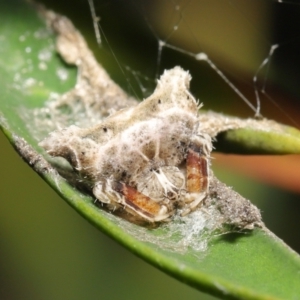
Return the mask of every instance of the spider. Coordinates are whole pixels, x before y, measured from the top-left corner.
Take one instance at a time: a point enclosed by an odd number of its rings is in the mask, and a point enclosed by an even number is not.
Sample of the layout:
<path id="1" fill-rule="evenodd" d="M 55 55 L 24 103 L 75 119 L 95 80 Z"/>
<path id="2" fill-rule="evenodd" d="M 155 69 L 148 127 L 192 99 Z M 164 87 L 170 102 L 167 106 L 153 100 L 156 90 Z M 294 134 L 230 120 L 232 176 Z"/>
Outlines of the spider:
<path id="1" fill-rule="evenodd" d="M 135 217 L 150 222 L 166 221 L 179 210 L 183 216 L 194 210 L 207 197 L 209 186 L 209 174 L 210 154 L 212 150 L 211 139 L 209 135 L 199 132 L 199 126 L 198 111 L 201 106 L 189 92 L 190 74 L 179 67 L 175 67 L 162 75 L 153 94 L 136 106 L 122 109 L 109 116 L 97 125 L 90 128 L 80 128 L 74 125 L 54 132 L 39 144 L 52 156 L 61 156 L 68 160 L 76 172 L 86 179 L 92 187 L 93 194 L 100 202 L 105 203 L 112 210 L 122 208 Z"/>

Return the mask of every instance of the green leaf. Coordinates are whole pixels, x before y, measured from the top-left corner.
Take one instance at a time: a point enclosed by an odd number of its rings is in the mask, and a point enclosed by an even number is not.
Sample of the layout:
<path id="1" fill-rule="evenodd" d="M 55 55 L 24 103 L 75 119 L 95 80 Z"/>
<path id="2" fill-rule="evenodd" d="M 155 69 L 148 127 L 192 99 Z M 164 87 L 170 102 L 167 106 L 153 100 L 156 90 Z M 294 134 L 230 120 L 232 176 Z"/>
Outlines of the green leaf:
<path id="1" fill-rule="evenodd" d="M 256 130 L 250 127 L 226 131 L 221 133 L 217 137 L 216 149 L 221 152 L 241 154 L 300 154 L 300 132 L 295 128 L 288 126 L 280 125 L 282 132 L 262 130 Z"/>
<path id="2" fill-rule="evenodd" d="M 246 233 L 236 233 L 206 238 L 190 230 L 192 241 L 188 247 L 183 244 L 187 237 L 181 231 L 175 231 L 172 223 L 154 228 L 142 227 L 131 223 L 96 206 L 90 196 L 83 194 L 67 183 L 43 157 L 43 150 L 37 145 L 37 141 L 32 130 L 30 114 L 34 108 L 43 107 L 45 101 L 54 93 L 62 93 L 68 90 L 75 84 L 76 70 L 66 66 L 56 54 L 53 48 L 54 38 L 45 30 L 45 26 L 31 5 L 16 1 L 9 3 L 1 3 L 0 44 L 0 86 L 1 92 L 0 111 L 0 126 L 12 144 L 27 162 L 69 204 L 91 223 L 134 253 L 158 268 L 183 282 L 201 290 L 223 298 L 234 299 L 299 299 L 300 291 L 300 260 L 298 255 L 265 228 Z M 263 135 L 256 133 L 267 147 L 272 147 L 272 153 L 284 151 L 271 143 L 279 144 L 274 139 L 266 140 Z M 233 130 L 243 136 L 252 129 Z M 67 79 L 62 80 L 61 73 L 68 75 Z M 247 138 L 242 144 L 248 144 Z M 298 143 L 291 138 L 292 143 Z M 204 247 L 207 241 L 209 247 Z"/>

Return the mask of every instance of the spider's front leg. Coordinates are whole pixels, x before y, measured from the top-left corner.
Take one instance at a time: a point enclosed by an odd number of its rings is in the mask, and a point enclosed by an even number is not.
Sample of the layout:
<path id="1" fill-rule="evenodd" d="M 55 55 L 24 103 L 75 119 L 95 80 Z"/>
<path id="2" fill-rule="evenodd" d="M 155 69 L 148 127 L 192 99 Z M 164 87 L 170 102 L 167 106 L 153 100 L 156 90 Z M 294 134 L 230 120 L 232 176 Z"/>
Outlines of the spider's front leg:
<path id="1" fill-rule="evenodd" d="M 94 194 L 98 200 L 111 206 L 116 208 L 123 207 L 127 211 L 133 215 L 148 221 L 153 222 L 157 222 L 162 221 L 168 219 L 173 212 L 168 206 L 159 202 L 155 201 L 149 197 L 141 193 L 136 189 L 122 182 L 107 179 L 96 183 L 93 190 Z"/>
<path id="2" fill-rule="evenodd" d="M 195 136 L 192 141 L 187 151 L 186 166 L 186 185 L 187 193 L 184 199 L 185 205 L 182 215 L 186 215 L 195 209 L 206 197 L 208 193 L 209 187 L 209 156 L 212 148 L 211 143 L 210 137 L 206 136 Z"/>

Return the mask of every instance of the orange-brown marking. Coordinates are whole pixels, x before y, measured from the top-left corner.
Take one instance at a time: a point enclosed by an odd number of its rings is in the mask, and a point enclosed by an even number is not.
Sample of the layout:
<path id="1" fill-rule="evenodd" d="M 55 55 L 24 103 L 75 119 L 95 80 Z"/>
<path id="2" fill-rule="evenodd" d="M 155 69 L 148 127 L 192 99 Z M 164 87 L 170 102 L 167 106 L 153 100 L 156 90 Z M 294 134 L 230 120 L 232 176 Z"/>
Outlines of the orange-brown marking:
<path id="1" fill-rule="evenodd" d="M 146 215 L 150 217 L 152 217 L 158 214 L 161 208 L 161 206 L 156 202 L 147 196 L 141 193 L 134 188 L 131 187 L 123 183 L 117 183 L 116 187 L 115 185 L 115 190 L 120 193 L 123 194 L 126 202 L 129 206 L 130 207 L 136 210 L 141 211 Z"/>
<path id="2" fill-rule="evenodd" d="M 208 186 L 208 169 L 207 160 L 204 156 L 200 154 L 200 150 L 199 152 L 192 149 L 189 149 L 188 155 L 187 158 L 187 191 L 190 193 L 199 193 L 206 190 Z"/>

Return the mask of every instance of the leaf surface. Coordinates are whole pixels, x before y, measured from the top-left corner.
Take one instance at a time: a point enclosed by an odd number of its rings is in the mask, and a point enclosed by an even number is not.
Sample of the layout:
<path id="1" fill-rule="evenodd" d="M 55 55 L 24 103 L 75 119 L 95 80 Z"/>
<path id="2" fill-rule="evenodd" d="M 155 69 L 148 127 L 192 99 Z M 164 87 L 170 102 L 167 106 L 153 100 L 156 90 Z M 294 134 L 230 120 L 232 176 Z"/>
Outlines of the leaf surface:
<path id="1" fill-rule="evenodd" d="M 0 46 L 0 112 L 0 125 L 6 136 L 27 162 L 69 204 L 91 223 L 134 253 L 158 268 L 183 282 L 201 290 L 223 298 L 234 299 L 299 299 L 300 291 L 300 260 L 298 255 L 266 229 L 256 229 L 250 233 L 235 233 L 208 238 L 208 247 L 201 248 L 201 236 L 192 236 L 198 243 L 186 247 L 182 244 L 185 237 L 168 224 L 152 229 L 136 225 L 122 219 L 96 206 L 92 197 L 81 193 L 65 181 L 43 158 L 43 152 L 30 128 L 28 115 L 34 108 L 43 107 L 45 101 L 54 93 L 60 94 L 70 89 L 76 82 L 76 70 L 65 65 L 54 50 L 54 37 L 46 30 L 43 21 L 38 17 L 34 8 L 24 2 L 13 1 L 9 3 L 1 3 Z M 257 139 L 261 147 L 273 153 L 292 152 L 291 147 L 283 151 L 278 145 L 278 141 L 255 132 Z M 241 129 L 234 134 L 241 137 L 239 143 L 251 148 L 247 135 L 252 129 Z M 290 135 L 291 143 L 297 144 L 295 152 L 299 153 L 298 136 L 297 132 L 294 137 Z"/>

